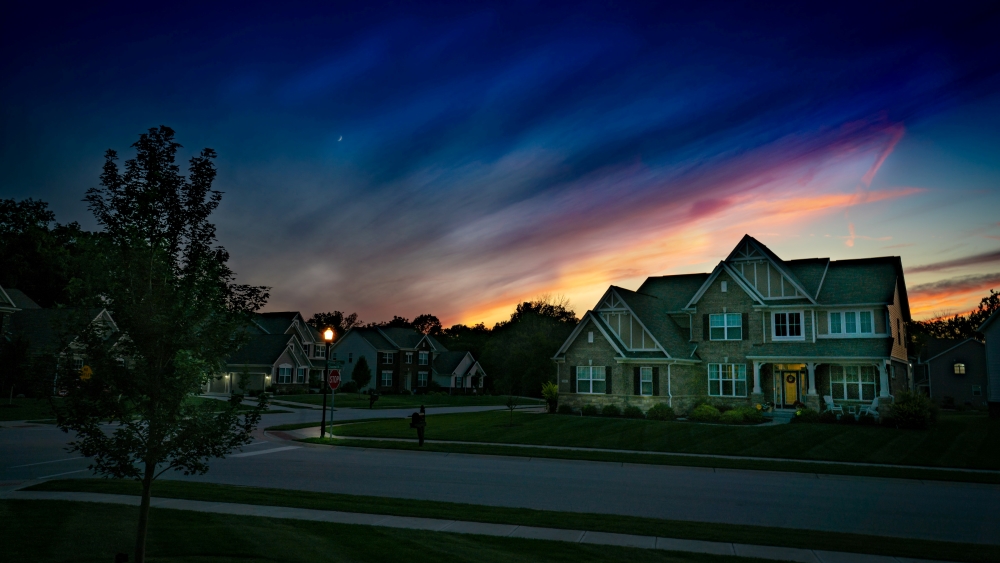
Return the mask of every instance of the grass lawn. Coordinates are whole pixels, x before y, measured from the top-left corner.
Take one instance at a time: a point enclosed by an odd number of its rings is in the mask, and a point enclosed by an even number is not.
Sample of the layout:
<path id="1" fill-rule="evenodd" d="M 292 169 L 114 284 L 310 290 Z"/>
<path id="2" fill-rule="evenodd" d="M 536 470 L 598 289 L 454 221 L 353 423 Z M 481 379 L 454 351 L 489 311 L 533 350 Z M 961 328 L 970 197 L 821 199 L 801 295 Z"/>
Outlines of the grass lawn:
<path id="1" fill-rule="evenodd" d="M 421 405 L 430 406 L 489 406 L 506 405 L 507 396 L 463 395 L 442 395 L 382 395 L 375 404 L 375 408 L 417 408 Z M 355 393 L 337 393 L 335 401 L 335 407 L 368 408 L 369 404 L 368 396 Z M 271 398 L 277 401 L 288 401 L 322 406 L 323 402 L 323 394 L 300 394 L 298 395 L 276 395 Z M 531 398 L 518 398 L 519 405 L 543 405 L 544 400 Z M 330 404 L 331 397 L 327 394 L 327 404 Z"/>
<path id="2" fill-rule="evenodd" d="M 52 411 L 47 399 L 13 398 L 15 399 L 4 399 L 0 400 L 0 420 L 4 421 L 19 420 L 29 420 L 54 419 L 55 415 Z"/>
<path id="3" fill-rule="evenodd" d="M 794 547 L 959 561 L 980 562 L 1000 560 L 1000 547 L 968 545 L 953 543 L 757 526 L 715 524 L 624 516 L 610 517 L 600 514 L 548 511 L 405 499 L 196 483 L 167 480 L 154 482 L 153 495 L 157 497 L 342 511 L 461 520 L 678 538 Z M 141 490 L 137 482 L 97 479 L 68 479 L 41 483 L 27 490 L 67 491 L 138 495 Z"/>
<path id="4" fill-rule="evenodd" d="M 244 516 L 223 515 L 153 508 L 151 512 L 147 549 L 147 561 L 203 561 L 224 562 L 273 561 L 313 563 L 318 561 L 413 562 L 465 561 L 478 563 L 491 562 L 589 562 L 625 560 L 632 562 L 719 562 L 753 561 L 748 559 L 546 541 L 477 536 Z M 117 552 L 132 553 L 138 508 L 104 504 L 49 501 L 9 501 L 0 501 L 0 518 L 6 524 L 0 528 L 0 542 L 4 547 L 5 561 L 109 563 Z"/>
<path id="5" fill-rule="evenodd" d="M 426 439 L 518 444 L 548 445 L 666 452 L 764 457 L 789 459 L 893 464 L 938 467 L 1000 470 L 1000 421 L 983 415 L 943 414 L 937 424 L 927 431 L 898 430 L 889 428 L 817 424 L 794 424 L 759 426 L 738 426 L 522 413 L 513 412 L 513 426 L 508 426 L 508 412 L 484 412 L 428 415 Z M 336 434 L 340 436 L 414 438 L 414 432 L 405 420 L 387 420 L 337 427 Z"/>

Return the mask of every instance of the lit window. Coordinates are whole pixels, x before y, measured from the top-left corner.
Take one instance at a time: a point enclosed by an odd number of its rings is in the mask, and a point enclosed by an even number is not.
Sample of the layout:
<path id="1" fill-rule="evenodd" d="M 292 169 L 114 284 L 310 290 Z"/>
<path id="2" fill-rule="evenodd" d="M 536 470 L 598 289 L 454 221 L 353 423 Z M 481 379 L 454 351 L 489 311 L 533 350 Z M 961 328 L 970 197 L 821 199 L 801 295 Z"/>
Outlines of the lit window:
<path id="1" fill-rule="evenodd" d="M 425 351 L 418 352 L 418 359 L 419 365 L 428 365 L 429 361 L 429 352 Z"/>
<path id="2" fill-rule="evenodd" d="M 742 340 L 742 315 L 738 313 L 732 314 L 728 313 L 724 314 L 710 314 L 710 340 Z"/>
<path id="3" fill-rule="evenodd" d="M 959 375 L 964 375 L 966 372 L 966 367 L 964 363 L 955 363 L 953 367 L 954 373 L 954 374 Z"/>
<path id="4" fill-rule="evenodd" d="M 386 364 L 392 364 L 393 362 L 393 353 L 391 352 L 384 352 L 383 355 L 383 363 Z"/>
<path id="5" fill-rule="evenodd" d="M 418 372 L 418 387 L 427 387 L 428 381 L 428 372 Z"/>
<path id="6" fill-rule="evenodd" d="M 789 313 L 774 313 L 774 332 L 773 336 L 776 338 L 793 339 L 802 339 L 802 316 L 800 312 L 791 312 Z"/>
<path id="7" fill-rule="evenodd" d="M 830 365 L 830 386 L 832 398 L 836 400 L 861 400 L 870 401 L 875 398 L 876 388 L 876 368 L 872 366 L 850 366 Z"/>
<path id="8" fill-rule="evenodd" d="M 747 393 L 746 388 L 746 364 L 709 364 L 709 387 L 708 394 L 711 396 L 722 396 L 745 397 Z"/>
<path id="9" fill-rule="evenodd" d="M 653 372 L 652 367 L 640 367 L 640 395 L 653 395 Z"/>
<path id="10" fill-rule="evenodd" d="M 604 394 L 606 390 L 605 366 L 577 366 L 577 393 L 588 394 Z"/>
<path id="11" fill-rule="evenodd" d="M 381 371 L 381 387 L 392 387 L 392 371 Z"/>

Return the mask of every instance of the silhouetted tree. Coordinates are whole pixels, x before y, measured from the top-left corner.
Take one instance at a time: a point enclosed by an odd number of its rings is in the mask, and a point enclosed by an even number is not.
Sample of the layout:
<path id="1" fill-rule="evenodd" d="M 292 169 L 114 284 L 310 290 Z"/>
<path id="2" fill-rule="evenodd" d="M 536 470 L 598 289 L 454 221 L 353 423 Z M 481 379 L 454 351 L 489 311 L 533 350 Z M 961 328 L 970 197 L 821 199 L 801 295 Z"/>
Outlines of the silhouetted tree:
<path id="1" fill-rule="evenodd" d="M 412 327 L 422 333 L 434 336 L 440 335 L 442 332 L 442 326 L 440 321 L 436 316 L 428 314 L 423 314 L 416 317 L 412 323 Z"/>
<path id="2" fill-rule="evenodd" d="M 372 378 L 372 372 L 364 355 L 362 355 L 357 360 L 352 372 L 352 379 L 357 385 L 359 390 L 369 384 Z"/>
<path id="3" fill-rule="evenodd" d="M 991 288 L 990 295 L 983 298 L 974 310 L 966 314 L 957 314 L 948 318 L 943 318 L 926 321 L 913 321 L 909 323 L 907 332 L 909 336 L 911 351 L 914 355 L 924 343 L 927 337 L 946 339 L 962 339 L 975 338 L 981 341 L 985 338 L 977 330 L 995 311 L 1000 310 L 1000 294 Z"/>
<path id="4" fill-rule="evenodd" d="M 306 322 L 321 331 L 330 326 L 334 331 L 337 339 L 342 336 L 351 328 L 362 325 L 362 321 L 358 317 L 357 313 L 353 313 L 346 315 L 340 311 L 332 311 L 334 312 L 318 313 L 315 314 Z"/>
<path id="5" fill-rule="evenodd" d="M 372 322 L 365 325 L 368 328 L 413 328 L 413 323 L 406 318 L 397 316 L 394 316 L 391 321 L 376 322 Z"/>

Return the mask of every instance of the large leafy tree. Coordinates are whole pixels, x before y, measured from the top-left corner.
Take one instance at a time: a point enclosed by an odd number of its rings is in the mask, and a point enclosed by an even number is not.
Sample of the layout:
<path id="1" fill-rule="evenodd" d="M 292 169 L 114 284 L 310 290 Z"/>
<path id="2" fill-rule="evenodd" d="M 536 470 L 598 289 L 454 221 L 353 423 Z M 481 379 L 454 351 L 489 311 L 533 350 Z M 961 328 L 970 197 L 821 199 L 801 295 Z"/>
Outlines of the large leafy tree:
<path id="1" fill-rule="evenodd" d="M 362 321 L 358 317 L 358 313 L 353 313 L 346 315 L 340 311 L 332 311 L 334 312 L 316 313 L 306 322 L 321 331 L 328 327 L 332 328 L 335 333 L 335 338 L 339 338 L 351 328 L 362 325 Z"/>
<path id="2" fill-rule="evenodd" d="M 365 356 L 361 355 L 358 359 L 352 371 L 352 381 L 354 381 L 360 389 L 366 386 L 371 382 L 372 376 L 372 372 L 367 361 Z"/>
<path id="3" fill-rule="evenodd" d="M 92 470 L 108 477 L 135 479 L 143 484 L 134 560 L 143 562 L 152 480 L 172 469 L 195 475 L 207 472 L 209 459 L 223 456 L 249 441 L 267 401 L 263 396 L 255 408 L 242 407 L 240 395 L 228 401 L 195 401 L 190 397 L 224 368 L 225 359 L 245 342 L 244 328 L 268 297 L 267 288 L 236 284 L 225 249 L 216 245 L 215 227 L 208 219 L 221 200 L 221 193 L 213 189 L 215 152 L 206 148 L 190 160 L 188 177 L 181 174 L 175 160 L 179 147 L 170 128 L 162 126 L 143 133 L 133 146 L 137 154 L 119 170 L 117 152 L 108 150 L 99 187 L 88 190 L 85 199 L 103 230 L 94 259 L 100 266 L 89 283 L 97 299 L 110 311 L 117 326 L 94 324 L 79 337 L 74 349 L 88 364 L 84 370 L 63 369 L 59 384 L 69 393 L 57 411 L 59 428 L 77 434 L 70 447 L 93 459 Z"/>
<path id="4" fill-rule="evenodd" d="M 413 328 L 424 334 L 435 336 L 442 334 L 442 325 L 439 319 L 435 315 L 427 314 L 421 314 L 415 318 L 412 324 Z"/>

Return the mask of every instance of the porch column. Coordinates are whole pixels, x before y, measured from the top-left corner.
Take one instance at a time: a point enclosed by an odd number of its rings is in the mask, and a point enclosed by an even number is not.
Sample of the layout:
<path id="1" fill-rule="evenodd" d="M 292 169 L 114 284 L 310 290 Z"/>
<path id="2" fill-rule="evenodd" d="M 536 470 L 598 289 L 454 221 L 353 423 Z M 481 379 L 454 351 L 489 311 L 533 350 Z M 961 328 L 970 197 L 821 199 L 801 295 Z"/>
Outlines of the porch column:
<path id="1" fill-rule="evenodd" d="M 817 395 L 817 392 L 815 382 L 815 369 L 817 365 L 816 363 L 807 363 L 808 377 L 808 395 Z"/>
<path id="2" fill-rule="evenodd" d="M 887 366 L 885 361 L 881 361 L 877 366 L 880 374 L 879 397 L 889 397 L 889 378 Z"/>
<path id="3" fill-rule="evenodd" d="M 754 361 L 754 379 L 753 394 L 762 394 L 760 376 L 760 370 L 761 362 L 757 361 Z"/>

